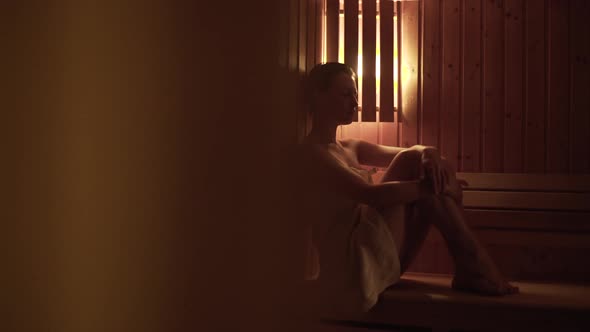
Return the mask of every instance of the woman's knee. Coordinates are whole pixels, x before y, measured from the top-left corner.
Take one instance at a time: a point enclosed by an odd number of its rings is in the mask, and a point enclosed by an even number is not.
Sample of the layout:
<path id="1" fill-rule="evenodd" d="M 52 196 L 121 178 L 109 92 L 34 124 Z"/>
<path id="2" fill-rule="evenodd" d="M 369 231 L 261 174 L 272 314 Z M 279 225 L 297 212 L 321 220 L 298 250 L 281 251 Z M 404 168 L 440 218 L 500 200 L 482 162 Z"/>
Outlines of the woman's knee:
<path id="1" fill-rule="evenodd" d="M 405 149 L 398 153 L 394 159 L 389 167 L 395 169 L 395 173 L 396 173 L 399 180 L 411 180 L 419 178 L 421 174 L 422 163 L 421 162 L 422 155 L 421 155 L 420 151 L 411 149 Z"/>

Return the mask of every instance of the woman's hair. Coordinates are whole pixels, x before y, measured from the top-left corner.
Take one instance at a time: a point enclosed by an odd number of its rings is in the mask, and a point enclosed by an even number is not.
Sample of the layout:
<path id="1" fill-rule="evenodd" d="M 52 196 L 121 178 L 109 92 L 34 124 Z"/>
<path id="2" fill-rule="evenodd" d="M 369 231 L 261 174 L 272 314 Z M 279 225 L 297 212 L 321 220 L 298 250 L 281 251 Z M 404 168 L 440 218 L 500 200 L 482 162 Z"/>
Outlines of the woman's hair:
<path id="1" fill-rule="evenodd" d="M 313 104 L 314 92 L 324 92 L 329 89 L 335 77 L 343 73 L 352 76 L 356 83 L 357 78 L 356 74 L 352 68 L 345 64 L 334 62 L 330 62 L 328 63 L 316 65 L 310 72 L 307 77 L 306 84 L 305 98 L 308 105 L 310 105 L 310 112 L 313 111 L 311 105 Z"/>

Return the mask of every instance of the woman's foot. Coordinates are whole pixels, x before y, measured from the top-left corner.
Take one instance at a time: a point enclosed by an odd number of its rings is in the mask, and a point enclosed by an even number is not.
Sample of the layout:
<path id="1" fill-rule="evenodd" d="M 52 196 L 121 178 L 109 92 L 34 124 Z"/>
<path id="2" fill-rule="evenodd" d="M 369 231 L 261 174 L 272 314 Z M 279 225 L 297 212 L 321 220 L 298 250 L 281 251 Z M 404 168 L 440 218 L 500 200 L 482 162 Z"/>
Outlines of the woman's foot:
<path id="1" fill-rule="evenodd" d="M 496 296 L 514 294 L 519 292 L 519 288 L 510 284 L 502 278 L 496 279 L 483 276 L 476 276 L 456 275 L 452 282 L 452 288 L 461 291 L 473 292 L 478 294 Z"/>
<path id="2" fill-rule="evenodd" d="M 457 269 L 452 282 L 452 287 L 457 290 L 472 292 L 484 295 L 493 295 L 497 296 L 519 293 L 518 287 L 512 285 L 506 281 L 485 251 L 477 245 L 472 255 L 468 255 L 456 260 Z"/>

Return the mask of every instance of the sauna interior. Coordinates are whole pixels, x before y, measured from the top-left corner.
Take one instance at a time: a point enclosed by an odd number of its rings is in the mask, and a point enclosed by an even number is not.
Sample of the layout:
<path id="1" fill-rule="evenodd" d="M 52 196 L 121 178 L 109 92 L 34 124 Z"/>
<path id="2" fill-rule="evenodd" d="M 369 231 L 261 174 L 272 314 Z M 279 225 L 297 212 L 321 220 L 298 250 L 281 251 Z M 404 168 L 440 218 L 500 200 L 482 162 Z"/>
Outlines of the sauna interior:
<path id="1" fill-rule="evenodd" d="M 339 0 L 179 1 L 55 1 L 45 2 L 24 1 L 3 5 L 3 71 L 7 80 L 3 97 L 4 177 L 3 222 L 6 226 L 1 275 L 4 331 L 547 331 L 589 331 L 590 221 L 590 2 L 585 0 Z M 520 285 L 521 294 L 499 298 L 457 293 L 448 288 L 454 267 L 440 234 L 433 228 L 405 280 L 385 292 L 373 311 L 353 316 L 319 317 L 307 311 L 308 283 L 302 279 L 307 248 L 301 222 L 290 220 L 297 193 L 289 190 L 285 153 L 308 133 L 310 121 L 301 104 L 302 81 L 314 65 L 331 60 L 347 63 L 359 72 L 360 108 L 354 123 L 339 128 L 338 136 L 405 148 L 418 144 L 436 146 L 469 184 L 464 190 L 465 218 L 506 277 Z"/>

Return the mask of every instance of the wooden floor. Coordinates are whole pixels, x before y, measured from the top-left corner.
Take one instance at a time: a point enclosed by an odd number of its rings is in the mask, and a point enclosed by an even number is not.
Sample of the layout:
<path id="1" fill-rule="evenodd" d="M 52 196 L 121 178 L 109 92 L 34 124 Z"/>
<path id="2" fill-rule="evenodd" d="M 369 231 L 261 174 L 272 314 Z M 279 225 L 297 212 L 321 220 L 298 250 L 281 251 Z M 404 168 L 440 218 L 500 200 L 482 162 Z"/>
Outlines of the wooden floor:
<path id="1" fill-rule="evenodd" d="M 450 288 L 451 276 L 410 273 L 406 273 L 400 283 L 385 292 L 376 306 L 370 313 L 339 320 L 341 324 L 371 327 L 380 330 L 396 330 L 400 327 L 427 327 L 437 331 L 452 330 L 501 331 L 590 331 L 590 287 L 582 285 L 552 284 L 521 282 L 515 282 L 521 293 L 504 297 L 484 296 L 455 291 Z"/>

